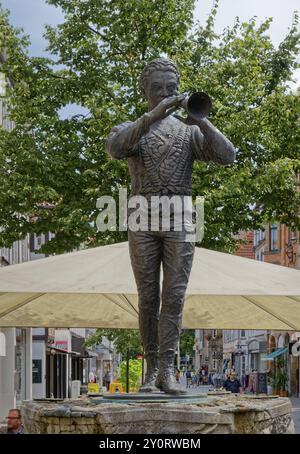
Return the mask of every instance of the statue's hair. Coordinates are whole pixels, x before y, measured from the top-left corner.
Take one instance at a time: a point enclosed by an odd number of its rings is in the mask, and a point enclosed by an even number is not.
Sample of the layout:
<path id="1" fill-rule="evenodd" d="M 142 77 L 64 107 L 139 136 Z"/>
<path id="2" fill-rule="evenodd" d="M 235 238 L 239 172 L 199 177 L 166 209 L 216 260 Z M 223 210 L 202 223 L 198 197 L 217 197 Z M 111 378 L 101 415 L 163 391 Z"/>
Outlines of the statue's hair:
<path id="1" fill-rule="evenodd" d="M 179 71 L 175 63 L 165 58 L 158 58 L 151 61 L 146 65 L 141 74 L 140 79 L 140 88 L 143 95 L 145 95 L 145 87 L 147 84 L 149 79 L 152 72 L 157 71 L 169 71 L 173 72 L 176 76 L 177 78 L 177 82 L 179 81 L 179 77 L 180 77 Z"/>

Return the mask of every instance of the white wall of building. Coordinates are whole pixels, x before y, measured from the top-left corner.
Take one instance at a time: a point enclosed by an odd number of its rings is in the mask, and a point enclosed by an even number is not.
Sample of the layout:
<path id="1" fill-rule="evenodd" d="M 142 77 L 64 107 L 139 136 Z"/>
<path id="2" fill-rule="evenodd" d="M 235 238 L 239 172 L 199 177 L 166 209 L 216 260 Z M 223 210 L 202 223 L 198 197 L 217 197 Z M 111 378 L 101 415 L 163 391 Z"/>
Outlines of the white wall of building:
<path id="1" fill-rule="evenodd" d="M 15 384 L 14 380 L 15 360 L 15 328 L 3 328 L 0 330 L 4 333 L 6 341 L 6 349 L 5 356 L 0 356 L 0 420 L 4 420 L 7 415 L 7 413 L 10 408 L 14 408 L 16 403 L 15 398 Z"/>
<path id="2" fill-rule="evenodd" d="M 25 330 L 25 343 L 22 347 L 24 358 L 24 363 L 22 360 L 22 369 L 19 371 L 16 370 L 17 366 L 16 361 L 16 328 L 2 328 L 1 331 L 5 336 L 5 355 L 0 357 L 0 421 L 4 419 L 7 415 L 8 409 L 15 408 L 19 405 L 16 398 L 16 388 L 18 384 L 17 377 L 19 373 L 21 374 L 22 386 L 23 391 L 22 396 L 23 399 L 32 399 L 32 369 L 31 365 L 32 359 L 31 336 L 31 329 L 29 328 Z"/>

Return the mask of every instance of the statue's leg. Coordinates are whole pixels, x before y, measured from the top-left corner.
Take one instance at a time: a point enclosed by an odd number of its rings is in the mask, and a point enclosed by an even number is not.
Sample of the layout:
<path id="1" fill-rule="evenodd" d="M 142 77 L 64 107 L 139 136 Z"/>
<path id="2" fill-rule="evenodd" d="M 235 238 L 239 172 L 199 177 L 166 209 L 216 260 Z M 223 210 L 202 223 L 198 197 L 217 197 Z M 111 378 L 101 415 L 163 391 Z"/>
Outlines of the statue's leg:
<path id="1" fill-rule="evenodd" d="M 190 242 L 172 242 L 166 236 L 163 243 L 163 274 L 162 305 L 159 324 L 159 371 L 156 382 L 156 386 L 167 393 L 176 394 L 186 392 L 181 390 L 176 381 L 174 373 L 174 357 L 178 344 L 181 329 L 184 300 L 186 290 L 193 260 L 195 244 Z"/>
<path id="2" fill-rule="evenodd" d="M 153 233 L 149 232 L 133 232 L 129 230 L 128 235 L 131 262 L 138 290 L 139 304 L 139 327 L 144 349 L 147 368 L 144 385 L 140 388 L 140 392 L 151 392 L 157 390 L 155 386 L 155 382 L 158 370 L 158 327 L 160 299 L 160 270 L 162 251 L 162 243 L 160 238 Z"/>

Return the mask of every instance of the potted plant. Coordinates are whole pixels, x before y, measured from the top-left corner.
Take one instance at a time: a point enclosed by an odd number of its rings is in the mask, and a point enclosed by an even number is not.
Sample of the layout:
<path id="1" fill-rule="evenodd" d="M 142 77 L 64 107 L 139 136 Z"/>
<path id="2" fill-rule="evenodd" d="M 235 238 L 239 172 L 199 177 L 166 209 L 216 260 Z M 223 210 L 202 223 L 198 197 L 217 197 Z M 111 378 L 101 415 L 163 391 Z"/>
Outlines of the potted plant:
<path id="1" fill-rule="evenodd" d="M 276 387 L 278 394 L 283 397 L 287 397 L 288 396 L 287 385 L 289 378 L 287 371 L 287 366 L 286 361 L 282 358 L 278 358 L 276 362 L 276 371 L 275 375 Z"/>
<path id="2" fill-rule="evenodd" d="M 286 397 L 288 396 L 288 392 L 286 388 L 288 381 L 288 377 L 289 379 L 287 372 L 283 369 L 282 369 L 278 371 L 276 375 L 276 382 L 277 388 L 279 391 L 279 395 L 282 397 Z"/>

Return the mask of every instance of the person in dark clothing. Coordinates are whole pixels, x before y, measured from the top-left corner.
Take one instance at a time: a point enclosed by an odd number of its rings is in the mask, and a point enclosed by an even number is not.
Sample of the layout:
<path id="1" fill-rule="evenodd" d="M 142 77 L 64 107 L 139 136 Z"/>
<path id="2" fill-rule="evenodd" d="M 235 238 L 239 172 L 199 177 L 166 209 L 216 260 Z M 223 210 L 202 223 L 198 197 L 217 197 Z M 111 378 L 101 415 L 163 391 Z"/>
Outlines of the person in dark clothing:
<path id="1" fill-rule="evenodd" d="M 105 375 L 104 378 L 104 380 L 107 391 L 109 391 L 110 387 L 111 380 L 112 376 L 110 371 L 108 370 Z"/>
<path id="2" fill-rule="evenodd" d="M 224 387 L 226 391 L 230 391 L 232 393 L 242 393 L 242 389 L 240 381 L 237 377 L 237 376 L 235 372 L 231 372 L 231 373 L 228 379 L 226 381 L 225 380 Z"/>
<path id="3" fill-rule="evenodd" d="M 189 388 L 190 388 L 192 380 L 192 375 L 190 370 L 188 369 L 186 372 L 186 387 Z"/>

